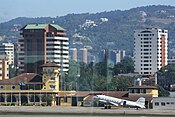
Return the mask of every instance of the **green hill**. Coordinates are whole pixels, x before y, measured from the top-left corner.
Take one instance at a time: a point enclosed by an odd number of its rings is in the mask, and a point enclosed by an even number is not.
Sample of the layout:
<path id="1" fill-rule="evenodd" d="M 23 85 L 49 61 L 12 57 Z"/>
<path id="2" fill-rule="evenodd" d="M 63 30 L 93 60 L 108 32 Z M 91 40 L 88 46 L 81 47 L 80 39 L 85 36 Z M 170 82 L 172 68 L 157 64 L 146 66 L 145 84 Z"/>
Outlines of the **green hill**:
<path id="1" fill-rule="evenodd" d="M 121 49 L 125 49 L 128 54 L 132 55 L 133 49 L 133 32 L 135 29 L 139 29 L 147 27 L 155 27 L 169 30 L 169 53 L 172 57 L 175 46 L 174 47 L 175 38 L 174 33 L 175 35 L 175 7 L 171 6 L 145 6 L 123 11 L 119 10 L 114 11 L 104 12 L 93 14 L 86 13 L 82 14 L 67 14 L 69 15 L 53 18 L 49 17 L 35 18 L 27 18 L 23 17 L 17 18 L 7 22 L 0 24 L 0 36 L 5 35 L 5 41 L 11 41 L 15 42 L 19 35 L 19 31 L 16 30 L 28 23 L 54 23 L 59 25 L 65 28 L 70 39 L 71 46 L 91 46 L 94 51 L 98 52 L 100 48 Z"/>

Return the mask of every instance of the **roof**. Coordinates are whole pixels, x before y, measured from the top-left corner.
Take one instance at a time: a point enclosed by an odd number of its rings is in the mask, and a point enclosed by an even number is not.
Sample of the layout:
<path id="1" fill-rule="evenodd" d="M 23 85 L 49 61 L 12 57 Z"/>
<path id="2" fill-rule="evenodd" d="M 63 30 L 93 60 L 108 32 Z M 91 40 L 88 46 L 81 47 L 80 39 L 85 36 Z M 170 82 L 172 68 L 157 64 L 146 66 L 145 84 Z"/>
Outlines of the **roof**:
<path id="1" fill-rule="evenodd" d="M 45 29 L 47 25 L 48 24 L 29 24 L 25 26 L 24 29 Z"/>
<path id="2" fill-rule="evenodd" d="M 84 98 L 84 101 L 90 101 L 94 100 L 93 96 L 96 95 L 105 95 L 117 98 L 124 98 L 128 97 L 128 92 L 126 91 L 106 91 L 102 92 L 94 92 L 94 95 L 91 94 L 90 96 L 90 94 Z"/>
<path id="3" fill-rule="evenodd" d="M 157 89 L 157 87 L 153 86 L 134 86 L 132 87 L 127 88 L 129 89 Z"/>
<path id="4" fill-rule="evenodd" d="M 41 29 L 45 30 L 48 25 L 53 27 L 57 29 L 58 30 L 65 30 L 65 29 L 56 24 L 39 24 L 35 23 L 37 24 L 28 24 L 21 29 L 27 29 L 25 30 L 30 29 Z"/>
<path id="5" fill-rule="evenodd" d="M 140 97 L 144 97 L 145 99 L 145 101 L 151 101 L 153 99 L 153 95 L 151 94 L 141 94 L 137 95 L 138 94 L 134 95 L 128 95 L 130 96 L 124 99 L 132 101 L 137 101 Z"/>
<path id="6" fill-rule="evenodd" d="M 10 79 L 2 80 L 0 81 L 0 85 L 4 85 L 5 84 L 9 85 L 14 84 L 12 85 L 17 84 L 21 83 L 20 82 L 20 81 L 26 83 L 27 83 L 37 76 L 39 74 L 33 73 L 24 73 L 22 74 L 21 74 L 17 76 Z"/>
<path id="7" fill-rule="evenodd" d="M 45 67 L 58 67 L 59 65 L 55 63 L 51 62 L 49 62 L 40 66 Z"/>
<path id="8" fill-rule="evenodd" d="M 126 96 L 128 93 L 127 91 L 91 91 L 93 92 L 85 91 L 77 91 L 79 92 L 75 92 L 77 93 L 73 96 L 77 97 L 76 96 L 80 97 L 84 97 L 90 95 L 106 95 L 116 97 Z"/>
<path id="9" fill-rule="evenodd" d="M 54 24 L 53 24 L 49 24 L 58 30 L 66 30 L 58 25 Z"/>

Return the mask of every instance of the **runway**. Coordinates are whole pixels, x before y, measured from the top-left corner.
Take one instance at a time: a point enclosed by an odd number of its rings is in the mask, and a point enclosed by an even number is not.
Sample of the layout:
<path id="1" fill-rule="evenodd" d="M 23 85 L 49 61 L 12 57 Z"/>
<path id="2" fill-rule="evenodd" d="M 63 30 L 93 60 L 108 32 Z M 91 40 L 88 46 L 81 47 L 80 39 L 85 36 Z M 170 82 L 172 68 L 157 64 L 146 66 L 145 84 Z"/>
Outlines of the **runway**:
<path id="1" fill-rule="evenodd" d="M 135 116 L 136 115 L 140 116 L 153 115 L 164 115 L 175 116 L 175 110 L 161 110 L 145 109 L 141 109 L 137 110 L 132 108 L 123 108 L 117 109 L 119 108 L 108 109 L 104 109 L 101 107 L 65 107 L 61 106 L 50 107 L 32 106 L 0 106 L 0 112 L 1 116 L 2 114 L 25 115 L 31 114 L 36 115 L 36 114 L 40 115 L 95 115 L 104 116 L 125 115 L 131 115 Z"/>

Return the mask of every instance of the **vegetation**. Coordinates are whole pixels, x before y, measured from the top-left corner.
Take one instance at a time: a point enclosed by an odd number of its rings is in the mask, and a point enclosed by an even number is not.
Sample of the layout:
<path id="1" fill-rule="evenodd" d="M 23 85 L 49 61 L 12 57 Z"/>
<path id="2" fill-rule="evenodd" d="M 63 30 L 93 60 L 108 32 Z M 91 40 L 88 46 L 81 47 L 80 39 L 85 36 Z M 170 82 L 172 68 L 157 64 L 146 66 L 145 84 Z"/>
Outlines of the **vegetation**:
<path id="1" fill-rule="evenodd" d="M 127 91 L 129 86 L 133 86 L 134 82 L 134 78 L 132 77 L 130 77 L 118 76 L 114 74 L 115 70 L 108 67 L 107 66 L 107 62 L 105 58 L 104 61 L 95 64 L 91 63 L 90 64 L 78 63 L 71 61 L 70 64 L 70 69 L 68 75 L 64 77 L 64 83 L 62 84 L 66 84 L 62 87 L 67 88 L 64 90 L 71 90 L 90 91 Z M 133 64 L 127 64 L 126 60 L 127 61 L 132 63 L 132 59 L 128 58 L 126 58 L 119 64 L 126 65 L 131 69 Z M 117 68 L 125 71 L 125 73 L 129 73 L 132 71 L 130 70 L 126 70 L 129 68 L 125 67 L 125 68 L 119 66 L 119 68 Z"/>
<path id="2" fill-rule="evenodd" d="M 174 87 L 173 86 L 175 83 L 175 65 L 173 64 L 169 65 L 168 65 L 162 68 L 158 73 L 158 84 L 163 88 L 166 90 L 170 91 L 173 90 Z"/>
<path id="3" fill-rule="evenodd" d="M 167 97 L 171 94 L 161 86 L 158 85 L 159 97 Z"/>
<path id="4" fill-rule="evenodd" d="M 134 63 L 132 59 L 128 57 L 126 58 L 125 58 L 119 63 L 114 66 L 113 70 L 115 75 L 117 75 L 123 73 L 133 73 L 134 71 Z"/>

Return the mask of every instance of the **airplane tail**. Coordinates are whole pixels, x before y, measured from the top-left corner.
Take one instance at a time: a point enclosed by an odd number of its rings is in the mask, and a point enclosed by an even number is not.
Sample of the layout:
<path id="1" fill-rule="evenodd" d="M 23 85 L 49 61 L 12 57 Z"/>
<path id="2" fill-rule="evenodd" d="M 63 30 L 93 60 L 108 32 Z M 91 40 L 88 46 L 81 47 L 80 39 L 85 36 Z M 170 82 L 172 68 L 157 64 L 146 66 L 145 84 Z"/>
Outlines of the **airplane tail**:
<path id="1" fill-rule="evenodd" d="M 140 97 L 140 98 L 135 102 L 140 104 L 144 106 L 145 106 L 145 98 L 144 97 Z"/>

